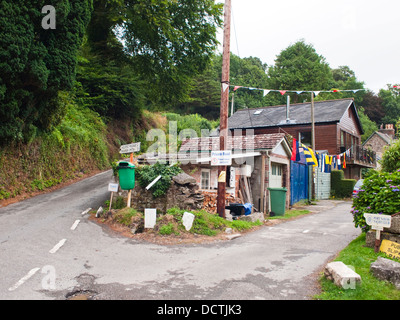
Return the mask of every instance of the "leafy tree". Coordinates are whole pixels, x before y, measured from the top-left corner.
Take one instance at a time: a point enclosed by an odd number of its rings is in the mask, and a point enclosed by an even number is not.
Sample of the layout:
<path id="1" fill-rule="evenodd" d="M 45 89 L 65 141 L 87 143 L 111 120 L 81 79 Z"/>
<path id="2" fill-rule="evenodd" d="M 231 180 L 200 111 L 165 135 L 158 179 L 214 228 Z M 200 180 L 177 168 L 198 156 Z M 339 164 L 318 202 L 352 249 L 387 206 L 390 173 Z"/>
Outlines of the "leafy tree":
<path id="1" fill-rule="evenodd" d="M 385 115 L 382 119 L 383 124 L 395 124 L 400 118 L 400 90 L 389 85 L 388 86 L 388 90 L 381 89 L 378 96 L 382 99 L 382 103 L 384 107 Z"/>
<path id="2" fill-rule="evenodd" d="M 383 101 L 382 98 L 376 95 L 372 92 L 368 91 L 363 95 L 363 99 L 361 103 L 365 111 L 365 113 L 371 120 L 377 124 L 381 124 L 384 117 L 385 117 L 385 113 L 383 105 Z"/>
<path id="3" fill-rule="evenodd" d="M 361 124 L 364 131 L 364 133 L 361 137 L 363 142 L 367 139 L 376 131 L 378 131 L 378 127 L 376 123 L 371 120 L 365 112 L 365 110 L 363 107 L 359 107 L 358 113 Z"/>
<path id="4" fill-rule="evenodd" d="M 382 156 L 382 159 L 380 160 L 382 171 L 389 172 L 399 171 L 400 169 L 400 139 L 393 143 L 393 144 L 386 148 Z"/>
<path id="5" fill-rule="evenodd" d="M 332 88 L 333 78 L 331 70 L 324 57 L 318 54 L 312 45 L 307 44 L 302 40 L 290 46 L 279 54 L 275 61 L 275 65 L 270 67 L 268 72 L 269 78 L 269 82 L 271 89 L 280 90 L 329 90 Z M 293 100 L 296 102 L 298 95 L 295 95 Z"/>
<path id="6" fill-rule="evenodd" d="M 136 72 L 140 74 L 148 83 L 148 89 L 152 90 L 149 96 L 158 98 L 161 103 L 168 103 L 172 101 L 180 101 L 186 98 L 191 78 L 205 69 L 208 63 L 217 43 L 216 34 L 217 27 L 221 26 L 222 4 L 214 4 L 214 0 L 184 0 L 180 1 L 162 0 L 157 1 L 149 0 L 138 1 L 134 0 L 94 0 L 95 9 L 94 18 L 88 28 L 89 40 L 97 43 L 98 47 L 105 46 L 115 43 L 115 32 L 124 44 L 124 50 L 133 60 Z"/>
<path id="7" fill-rule="evenodd" d="M 60 0 L 53 3 L 56 10 L 56 29 L 42 29 L 42 19 L 46 16 L 40 12 L 47 2 L 43 0 L 17 0 L 12 2 L 6 1 L 0 1 L 0 143 L 6 143 L 15 140 L 29 140 L 36 134 L 37 130 L 48 130 L 62 119 L 64 111 L 59 102 L 58 91 L 71 89 L 74 83 L 76 60 L 76 53 L 90 18 L 91 6 L 91 1 L 83 0 Z"/>

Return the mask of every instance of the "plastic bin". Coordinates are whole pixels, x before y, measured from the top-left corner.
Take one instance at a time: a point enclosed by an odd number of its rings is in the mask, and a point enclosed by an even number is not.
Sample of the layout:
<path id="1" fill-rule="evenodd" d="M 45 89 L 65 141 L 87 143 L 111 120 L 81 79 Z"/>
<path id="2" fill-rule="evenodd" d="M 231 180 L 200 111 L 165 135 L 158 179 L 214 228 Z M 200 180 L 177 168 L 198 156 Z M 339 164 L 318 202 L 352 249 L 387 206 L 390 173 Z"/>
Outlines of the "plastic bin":
<path id="1" fill-rule="evenodd" d="M 286 206 L 286 197 L 287 189 L 285 188 L 268 188 L 270 195 L 271 213 L 272 213 L 279 216 L 284 215 Z"/>
<path id="2" fill-rule="evenodd" d="M 119 183 L 122 190 L 130 190 L 134 188 L 135 186 L 135 167 L 132 163 L 123 161 L 118 164 L 117 168 L 119 175 Z"/>

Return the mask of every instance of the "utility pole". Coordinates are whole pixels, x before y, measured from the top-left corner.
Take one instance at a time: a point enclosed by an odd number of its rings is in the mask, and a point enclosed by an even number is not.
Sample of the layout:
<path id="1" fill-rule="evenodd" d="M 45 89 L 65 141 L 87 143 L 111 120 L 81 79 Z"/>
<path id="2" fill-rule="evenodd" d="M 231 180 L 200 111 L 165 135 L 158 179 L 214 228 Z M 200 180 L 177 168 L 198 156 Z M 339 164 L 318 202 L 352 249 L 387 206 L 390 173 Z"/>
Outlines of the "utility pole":
<path id="1" fill-rule="evenodd" d="M 221 83 L 222 86 L 221 91 L 220 120 L 220 150 L 225 150 L 227 142 L 228 132 L 228 120 L 229 98 L 229 89 L 230 67 L 230 38 L 231 16 L 231 0 L 225 0 L 224 13 L 224 23 L 223 46 L 222 76 Z M 218 216 L 225 218 L 226 192 L 226 177 L 222 182 L 220 178 L 218 181 L 217 210 Z M 226 175 L 227 166 L 218 166 L 218 178 Z"/>
<path id="2" fill-rule="evenodd" d="M 311 132 L 311 136 L 312 150 L 315 154 L 315 126 L 314 107 L 314 92 L 311 92 L 311 125 L 312 123 Z M 312 179 L 311 186 L 312 184 L 311 191 L 311 199 L 315 199 L 315 189 L 314 176 L 315 178 L 314 171 L 314 166 L 312 166 L 312 176 L 311 174 Z"/>

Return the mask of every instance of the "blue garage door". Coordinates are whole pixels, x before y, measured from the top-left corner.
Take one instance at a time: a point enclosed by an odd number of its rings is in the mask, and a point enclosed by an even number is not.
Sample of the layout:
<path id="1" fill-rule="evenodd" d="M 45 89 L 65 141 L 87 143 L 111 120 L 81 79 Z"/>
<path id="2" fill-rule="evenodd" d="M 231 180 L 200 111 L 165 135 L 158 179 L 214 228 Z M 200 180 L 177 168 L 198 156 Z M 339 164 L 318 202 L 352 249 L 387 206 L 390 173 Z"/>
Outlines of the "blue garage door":
<path id="1" fill-rule="evenodd" d="M 290 203 L 292 205 L 304 199 L 308 199 L 308 182 L 309 180 L 308 165 L 304 164 L 305 163 L 291 161 L 291 169 L 290 182 L 291 186 L 290 188 L 291 192 L 291 196 Z"/>

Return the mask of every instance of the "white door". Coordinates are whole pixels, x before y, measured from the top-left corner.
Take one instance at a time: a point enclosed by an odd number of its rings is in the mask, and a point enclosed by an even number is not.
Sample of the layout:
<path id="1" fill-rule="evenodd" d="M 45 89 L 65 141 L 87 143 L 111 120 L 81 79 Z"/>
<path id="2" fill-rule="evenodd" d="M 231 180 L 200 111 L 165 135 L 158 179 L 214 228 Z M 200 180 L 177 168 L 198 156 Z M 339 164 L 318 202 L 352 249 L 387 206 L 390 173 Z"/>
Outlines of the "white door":
<path id="1" fill-rule="evenodd" d="M 276 163 L 272 163 L 271 166 L 271 171 L 269 185 L 270 188 L 278 188 L 282 187 L 282 165 Z"/>

